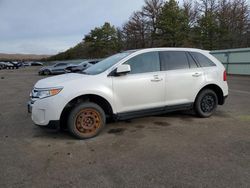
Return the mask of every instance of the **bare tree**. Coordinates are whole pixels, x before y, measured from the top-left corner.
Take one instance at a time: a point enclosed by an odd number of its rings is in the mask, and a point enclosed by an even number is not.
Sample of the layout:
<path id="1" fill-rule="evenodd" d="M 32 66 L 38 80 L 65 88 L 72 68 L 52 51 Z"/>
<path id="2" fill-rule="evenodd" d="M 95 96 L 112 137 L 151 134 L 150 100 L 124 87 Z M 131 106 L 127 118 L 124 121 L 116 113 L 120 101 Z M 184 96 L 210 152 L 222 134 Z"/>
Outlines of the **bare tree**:
<path id="1" fill-rule="evenodd" d="M 230 48 L 243 47 L 247 46 L 247 36 L 249 25 L 249 14 L 248 5 L 246 1 L 244 0 L 222 0 L 219 4 L 218 18 L 219 22 L 220 41 L 219 48 Z"/>
<path id="2" fill-rule="evenodd" d="M 145 4 L 142 9 L 142 12 L 145 17 L 146 17 L 147 23 L 150 29 L 151 34 L 151 38 L 150 47 L 153 47 L 154 45 L 154 39 L 156 34 L 157 28 L 157 19 L 159 16 L 161 9 L 163 5 L 163 0 L 145 0 Z"/>
<path id="3" fill-rule="evenodd" d="M 186 15 L 189 19 L 189 25 L 191 28 L 195 26 L 197 24 L 198 8 L 198 4 L 196 3 L 192 0 L 184 0 L 183 5 L 184 11 Z"/>
<path id="4" fill-rule="evenodd" d="M 246 0 L 236 0 L 232 2 L 232 6 L 230 20 L 230 27 L 232 30 L 232 34 L 231 47 L 243 47 L 246 45 L 245 42 L 246 41 L 245 39 L 248 27 L 248 20 L 249 14 L 248 5 Z"/>
<path id="5" fill-rule="evenodd" d="M 200 0 L 195 3 L 197 3 L 199 7 L 198 10 L 204 14 L 204 16 L 208 16 L 206 15 L 212 12 L 216 12 L 218 9 L 218 0 Z"/>
<path id="6" fill-rule="evenodd" d="M 128 22 L 123 26 L 123 32 L 125 36 L 125 40 L 126 40 L 128 45 L 127 48 L 143 48 L 148 47 L 148 44 L 146 38 L 148 38 L 148 35 L 149 27 L 146 20 L 145 15 L 140 11 L 136 11 L 138 12 L 134 12 L 134 13 L 130 18 Z"/>
<path id="7" fill-rule="evenodd" d="M 218 40 L 218 21 L 217 16 L 218 8 L 218 4 L 217 0 L 201 0 L 197 2 L 198 8 L 197 7 L 198 13 L 197 20 L 197 24 L 195 36 L 198 40 L 197 41 L 199 42 L 198 46 L 202 48 L 211 50 L 217 48 Z"/>

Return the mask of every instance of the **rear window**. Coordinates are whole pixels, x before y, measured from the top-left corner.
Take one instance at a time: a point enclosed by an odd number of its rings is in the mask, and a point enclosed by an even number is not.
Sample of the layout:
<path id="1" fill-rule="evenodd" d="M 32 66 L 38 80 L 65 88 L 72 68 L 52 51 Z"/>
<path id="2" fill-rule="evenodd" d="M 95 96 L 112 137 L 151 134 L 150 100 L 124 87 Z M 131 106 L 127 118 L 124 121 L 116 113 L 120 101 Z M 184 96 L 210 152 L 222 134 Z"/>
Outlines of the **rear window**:
<path id="1" fill-rule="evenodd" d="M 164 52 L 160 52 L 160 56 L 162 69 L 163 71 L 168 70 L 186 69 L 189 69 L 189 63 L 185 52 L 177 51 L 162 51 Z"/>
<path id="2" fill-rule="evenodd" d="M 200 53 L 196 52 L 190 52 L 191 54 L 200 65 L 202 67 L 209 67 L 216 66 L 211 60 L 204 55 Z"/>

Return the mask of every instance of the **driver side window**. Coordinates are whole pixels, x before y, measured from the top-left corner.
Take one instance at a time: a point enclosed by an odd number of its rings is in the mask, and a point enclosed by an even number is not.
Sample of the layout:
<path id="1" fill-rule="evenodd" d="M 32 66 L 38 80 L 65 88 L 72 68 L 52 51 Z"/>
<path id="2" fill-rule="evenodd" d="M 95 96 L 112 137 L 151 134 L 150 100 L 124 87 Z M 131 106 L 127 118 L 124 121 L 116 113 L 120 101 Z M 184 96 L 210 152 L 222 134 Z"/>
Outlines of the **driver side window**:
<path id="1" fill-rule="evenodd" d="M 131 72 L 128 74 L 135 74 L 151 72 L 156 72 L 160 71 L 160 63 L 159 56 L 158 52 L 146 52 L 148 53 L 141 54 L 134 57 L 128 60 L 125 64 L 127 64 L 131 66 Z"/>

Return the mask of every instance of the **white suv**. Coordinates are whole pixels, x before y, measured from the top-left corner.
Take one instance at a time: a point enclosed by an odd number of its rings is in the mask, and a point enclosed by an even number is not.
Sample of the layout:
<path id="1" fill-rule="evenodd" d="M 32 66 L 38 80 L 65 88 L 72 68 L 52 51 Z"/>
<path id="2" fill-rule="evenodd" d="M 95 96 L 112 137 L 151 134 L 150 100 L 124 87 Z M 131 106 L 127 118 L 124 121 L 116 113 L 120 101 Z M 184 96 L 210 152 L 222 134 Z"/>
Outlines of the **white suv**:
<path id="1" fill-rule="evenodd" d="M 34 123 L 42 127 L 57 128 L 63 125 L 67 125 L 68 130 L 75 136 L 80 139 L 89 138 L 97 135 L 105 125 L 107 118 L 113 118 L 119 120 L 129 119 L 142 116 L 153 115 L 179 110 L 184 110 L 193 109 L 199 117 L 210 117 L 216 109 L 217 105 L 223 105 L 226 97 L 228 96 L 228 88 L 225 69 L 223 65 L 207 51 L 197 49 L 181 48 L 152 48 L 139 50 L 127 51 L 114 55 L 92 66 L 83 72 L 67 74 L 43 79 L 37 82 L 31 94 L 31 99 L 28 105 L 29 112 L 31 112 Z"/>

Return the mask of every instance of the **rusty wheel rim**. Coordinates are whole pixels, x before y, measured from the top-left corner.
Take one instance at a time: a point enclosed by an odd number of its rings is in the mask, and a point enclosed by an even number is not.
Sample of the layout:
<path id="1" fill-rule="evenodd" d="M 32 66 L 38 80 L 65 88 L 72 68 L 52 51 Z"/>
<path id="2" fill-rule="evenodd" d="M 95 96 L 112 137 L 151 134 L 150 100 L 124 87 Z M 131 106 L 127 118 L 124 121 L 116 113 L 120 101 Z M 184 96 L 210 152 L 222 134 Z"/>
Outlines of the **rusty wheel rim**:
<path id="1" fill-rule="evenodd" d="M 91 108 L 87 108 L 80 111 L 77 115 L 75 121 L 75 125 L 76 129 L 79 133 L 84 135 L 95 134 L 97 131 L 101 126 L 101 117 L 100 113 L 96 111 L 97 110 Z"/>

